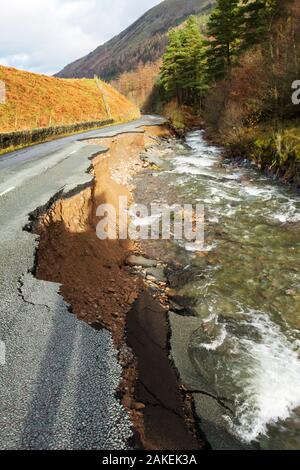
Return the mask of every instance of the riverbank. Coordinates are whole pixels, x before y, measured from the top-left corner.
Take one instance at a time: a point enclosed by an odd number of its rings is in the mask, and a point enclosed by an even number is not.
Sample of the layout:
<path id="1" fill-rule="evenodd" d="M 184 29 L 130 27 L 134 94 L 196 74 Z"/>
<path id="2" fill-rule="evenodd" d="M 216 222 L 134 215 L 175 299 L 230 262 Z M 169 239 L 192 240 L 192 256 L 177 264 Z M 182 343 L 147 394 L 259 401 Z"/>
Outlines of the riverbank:
<path id="1" fill-rule="evenodd" d="M 179 108 L 171 104 L 164 111 L 164 115 L 168 118 L 179 136 L 183 138 L 187 132 L 197 128 L 205 129 L 205 137 L 207 141 L 223 148 L 223 155 L 224 159 L 229 159 L 238 164 L 243 164 L 247 160 L 251 162 L 262 172 L 268 176 L 276 179 L 285 184 L 291 185 L 296 188 L 300 188 L 300 129 L 298 121 L 287 121 L 280 124 L 268 123 L 247 127 L 235 128 L 229 133 L 219 133 L 208 126 L 204 118 L 195 115 L 192 109 L 185 107 Z"/>
<path id="2" fill-rule="evenodd" d="M 284 183 L 293 185 L 298 188 L 300 187 L 300 129 L 297 121 L 288 121 L 279 126 L 270 124 L 260 125 L 251 129 L 244 129 L 241 137 L 237 134 L 234 139 L 229 140 L 220 138 L 216 140 L 225 147 L 224 156 L 239 161 L 249 159 L 256 165 L 259 170 L 272 177 L 272 176 Z"/>
<path id="3" fill-rule="evenodd" d="M 150 293 L 152 286 L 164 287 L 164 282 L 157 281 L 152 277 L 144 279 L 138 272 L 139 259 L 132 263 L 129 256 L 141 254 L 140 246 L 130 241 L 101 241 L 97 239 L 96 228 L 98 221 L 95 214 L 98 206 L 104 203 L 112 204 L 118 211 L 118 197 L 125 196 L 132 202 L 132 177 L 145 168 L 154 164 L 140 159 L 140 152 L 159 153 L 160 139 L 170 135 L 168 127 L 149 126 L 139 131 L 119 135 L 113 138 L 94 139 L 88 142 L 109 150 L 102 151 L 92 159 L 91 170 L 94 176 L 93 185 L 83 189 L 78 193 L 53 203 L 46 213 L 33 215 L 33 229 L 40 239 L 37 260 L 36 276 L 40 279 L 62 284 L 61 293 L 75 315 L 80 319 L 96 329 L 108 329 L 112 334 L 119 353 L 119 362 L 123 369 L 123 378 L 119 388 L 119 399 L 127 410 L 134 428 L 134 439 L 129 444 L 135 448 L 156 449 L 197 449 L 206 447 L 194 420 L 192 399 L 182 392 L 176 370 L 169 361 L 169 338 L 170 334 L 165 296 Z M 147 321 L 147 336 L 142 332 Z M 142 341 L 143 349 L 138 348 Z"/>
<path id="4" fill-rule="evenodd" d="M 177 135 L 183 138 L 188 131 L 194 128 L 203 128 L 203 119 L 198 115 L 196 115 L 194 110 L 189 106 L 180 105 L 174 100 L 170 102 L 159 106 L 159 110 L 162 115 L 166 117 L 171 124 Z"/>
<path id="5" fill-rule="evenodd" d="M 258 169 L 267 175 L 297 188 L 300 188 L 300 129 L 298 120 L 287 120 L 280 122 L 267 122 L 259 124 L 253 122 L 253 125 L 241 124 L 236 127 L 220 129 L 211 125 L 211 123 L 206 119 L 208 111 L 204 112 L 203 116 L 197 115 L 193 109 L 187 106 L 178 106 L 174 100 L 163 106 L 162 113 L 171 123 L 178 136 L 184 138 L 187 132 L 199 128 L 205 129 L 205 138 L 211 143 L 222 147 L 224 158 L 228 158 L 234 161 L 238 164 L 248 160 L 255 164 Z"/>

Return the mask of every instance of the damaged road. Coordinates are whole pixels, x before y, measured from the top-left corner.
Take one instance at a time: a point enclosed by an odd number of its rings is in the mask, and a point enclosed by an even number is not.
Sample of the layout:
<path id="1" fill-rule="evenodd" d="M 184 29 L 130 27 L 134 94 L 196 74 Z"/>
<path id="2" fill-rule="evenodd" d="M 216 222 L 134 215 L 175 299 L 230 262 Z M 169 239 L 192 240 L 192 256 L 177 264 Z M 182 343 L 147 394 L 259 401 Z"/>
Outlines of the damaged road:
<path id="1" fill-rule="evenodd" d="M 92 175 L 87 172 L 91 157 L 100 151 L 98 146 L 78 139 L 111 137 L 119 133 L 137 131 L 141 126 L 162 124 L 162 119 L 149 116 L 135 122 L 79 135 L 27 149 L 1 158 L 0 169 L 1 274 L 0 283 L 0 339 L 6 346 L 6 364 L 0 367 L 0 449 L 125 449 L 132 434 L 131 424 L 128 414 L 117 398 L 116 394 L 121 378 L 122 369 L 117 360 L 117 351 L 110 333 L 106 330 L 96 331 L 68 311 L 68 305 L 58 293 L 61 285 L 38 280 L 32 274 L 35 268 L 35 255 L 38 244 L 37 237 L 23 229 L 28 223 L 28 215 L 48 203 L 55 194 L 71 194 L 81 188 L 88 187 L 92 180 Z"/>

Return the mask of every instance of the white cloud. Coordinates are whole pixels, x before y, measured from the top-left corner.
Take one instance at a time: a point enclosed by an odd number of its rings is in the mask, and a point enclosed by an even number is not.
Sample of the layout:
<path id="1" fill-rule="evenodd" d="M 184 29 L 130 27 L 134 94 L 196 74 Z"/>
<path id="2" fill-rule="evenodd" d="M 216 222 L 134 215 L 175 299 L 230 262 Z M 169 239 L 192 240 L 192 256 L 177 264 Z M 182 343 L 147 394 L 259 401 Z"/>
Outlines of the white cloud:
<path id="1" fill-rule="evenodd" d="M 157 4 L 162 0 L 49 0 L 45 1 L 37 0 L 0 0 L 0 63 L 6 65 L 41 73 L 52 74 L 58 71 L 68 63 L 88 53 L 124 29 L 151 7 Z"/>

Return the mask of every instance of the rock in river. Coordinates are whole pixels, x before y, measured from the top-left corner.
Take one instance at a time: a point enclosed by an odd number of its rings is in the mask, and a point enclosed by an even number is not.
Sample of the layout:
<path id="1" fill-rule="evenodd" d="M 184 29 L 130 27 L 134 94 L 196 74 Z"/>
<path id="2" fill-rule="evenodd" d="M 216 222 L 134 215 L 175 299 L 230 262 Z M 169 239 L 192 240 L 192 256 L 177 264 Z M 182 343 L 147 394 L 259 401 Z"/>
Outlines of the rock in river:
<path id="1" fill-rule="evenodd" d="M 128 257 L 126 261 L 126 264 L 130 266 L 140 266 L 144 268 L 149 268 L 156 267 L 158 263 L 156 260 L 153 260 L 145 258 L 141 256 L 138 256 L 132 255 Z"/>

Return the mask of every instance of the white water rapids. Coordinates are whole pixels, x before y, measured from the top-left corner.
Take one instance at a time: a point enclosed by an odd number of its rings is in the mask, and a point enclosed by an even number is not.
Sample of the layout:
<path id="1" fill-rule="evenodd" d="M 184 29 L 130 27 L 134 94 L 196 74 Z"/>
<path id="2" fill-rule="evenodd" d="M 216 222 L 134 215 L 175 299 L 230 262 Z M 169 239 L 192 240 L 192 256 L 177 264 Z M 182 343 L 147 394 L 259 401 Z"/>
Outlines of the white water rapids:
<path id="1" fill-rule="evenodd" d="M 199 297 L 197 312 L 204 322 L 216 322 L 217 331 L 210 341 L 202 341 L 202 334 L 192 337 L 195 354 L 199 354 L 199 364 L 203 364 L 204 354 L 213 354 L 215 359 L 214 370 L 209 371 L 211 380 L 220 396 L 225 394 L 234 401 L 234 417 L 226 417 L 230 431 L 244 441 L 249 442 L 266 439 L 285 448 L 300 446 L 300 434 L 296 445 L 294 435 L 300 427 L 300 341 L 300 197 L 295 191 L 265 177 L 250 166 L 236 167 L 229 163 L 220 164 L 220 149 L 205 142 L 201 130 L 188 134 L 186 141 L 190 148 L 175 156 L 172 161 L 172 172 L 181 195 L 205 204 L 208 240 L 210 251 L 203 281 L 192 282 L 186 292 Z M 186 258 L 196 256 L 191 247 L 186 245 Z"/>

